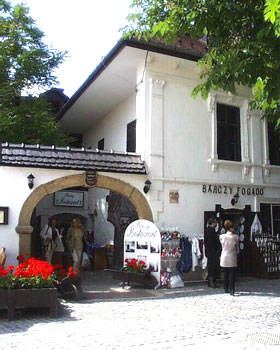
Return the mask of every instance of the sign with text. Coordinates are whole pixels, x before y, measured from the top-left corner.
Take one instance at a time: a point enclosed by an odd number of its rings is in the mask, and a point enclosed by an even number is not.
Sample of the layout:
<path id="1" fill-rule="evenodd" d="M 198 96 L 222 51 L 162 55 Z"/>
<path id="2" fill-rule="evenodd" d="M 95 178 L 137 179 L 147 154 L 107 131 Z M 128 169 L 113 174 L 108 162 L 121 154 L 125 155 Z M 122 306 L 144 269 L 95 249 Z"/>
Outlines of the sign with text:
<path id="1" fill-rule="evenodd" d="M 54 193 L 54 206 L 58 206 L 77 207 L 83 207 L 84 205 L 84 192 L 70 191 L 60 191 Z"/>
<path id="2" fill-rule="evenodd" d="M 152 275 L 156 277 L 159 285 L 160 283 L 161 257 L 161 237 L 160 232 L 156 225 L 151 222 L 147 220 L 141 219 L 142 220 L 137 220 L 131 223 L 127 228 L 124 235 L 124 267 L 125 265 L 125 259 L 134 259 L 141 260 L 145 262 L 146 266 L 151 272 Z"/>
<path id="3" fill-rule="evenodd" d="M 237 193 L 240 195 L 247 196 L 263 196 L 264 194 L 264 188 L 262 187 L 248 187 L 224 185 L 204 184 L 202 186 L 202 192 L 205 193 L 218 194 L 231 195 L 235 195 L 233 194 Z"/>

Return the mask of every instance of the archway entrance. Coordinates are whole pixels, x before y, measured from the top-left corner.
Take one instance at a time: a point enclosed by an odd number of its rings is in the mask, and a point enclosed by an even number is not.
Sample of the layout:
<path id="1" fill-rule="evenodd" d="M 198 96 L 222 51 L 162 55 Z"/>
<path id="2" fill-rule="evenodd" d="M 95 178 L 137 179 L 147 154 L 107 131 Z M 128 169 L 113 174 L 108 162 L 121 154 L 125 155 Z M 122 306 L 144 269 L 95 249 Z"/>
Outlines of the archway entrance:
<path id="1" fill-rule="evenodd" d="M 17 233 L 19 233 L 19 253 L 22 254 L 31 253 L 31 234 L 33 230 L 31 223 L 32 212 L 41 199 L 48 195 L 61 190 L 72 187 L 84 187 L 88 188 L 95 187 L 106 189 L 122 195 L 128 199 L 133 205 L 137 213 L 139 219 L 145 219 L 153 221 L 152 211 L 145 197 L 138 189 L 126 182 L 107 176 L 101 175 L 97 173 L 91 174 L 91 181 L 88 182 L 87 173 L 67 176 L 48 182 L 37 187 L 30 195 L 23 204 L 19 217 L 18 225 L 16 228 Z"/>

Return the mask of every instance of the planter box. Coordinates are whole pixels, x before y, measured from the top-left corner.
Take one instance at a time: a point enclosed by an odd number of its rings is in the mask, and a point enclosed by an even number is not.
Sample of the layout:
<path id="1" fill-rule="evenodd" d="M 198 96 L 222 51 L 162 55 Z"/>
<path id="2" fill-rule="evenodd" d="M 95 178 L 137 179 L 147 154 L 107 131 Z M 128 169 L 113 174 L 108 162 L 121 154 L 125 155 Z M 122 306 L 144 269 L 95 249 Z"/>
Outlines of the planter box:
<path id="1" fill-rule="evenodd" d="M 43 288 L 41 289 L 20 289 L 4 290 L 0 290 L 0 309 L 8 309 L 8 319 L 12 320 L 14 317 L 15 310 L 21 308 L 49 308 L 50 312 L 50 317 L 57 317 L 57 288 Z"/>
<path id="2" fill-rule="evenodd" d="M 125 286 L 125 284 L 132 285 L 139 285 L 144 286 L 149 288 L 153 288 L 157 285 L 157 281 L 154 276 L 153 276 L 149 273 L 137 273 L 124 271 L 112 270 L 108 270 L 113 273 L 112 274 L 114 279 L 121 280 Z"/>

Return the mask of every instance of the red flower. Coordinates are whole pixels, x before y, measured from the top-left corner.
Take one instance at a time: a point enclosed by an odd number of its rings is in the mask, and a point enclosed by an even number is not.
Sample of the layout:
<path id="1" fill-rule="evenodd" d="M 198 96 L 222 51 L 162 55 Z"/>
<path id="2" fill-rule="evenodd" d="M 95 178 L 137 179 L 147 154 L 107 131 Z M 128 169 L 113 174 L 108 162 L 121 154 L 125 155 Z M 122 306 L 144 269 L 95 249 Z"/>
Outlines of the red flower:
<path id="1" fill-rule="evenodd" d="M 69 267 L 68 271 L 67 276 L 72 276 L 76 277 L 78 274 L 78 270 L 74 272 L 73 267 Z"/>
<path id="2" fill-rule="evenodd" d="M 18 255 L 16 259 L 20 262 L 24 262 L 25 259 L 24 259 L 23 255 L 19 254 L 21 255 Z"/>
<path id="3" fill-rule="evenodd" d="M 142 260 L 138 260 L 134 258 L 132 259 L 125 259 L 125 260 L 127 271 L 132 272 L 144 272 L 144 268 L 146 267 L 146 263 Z"/>

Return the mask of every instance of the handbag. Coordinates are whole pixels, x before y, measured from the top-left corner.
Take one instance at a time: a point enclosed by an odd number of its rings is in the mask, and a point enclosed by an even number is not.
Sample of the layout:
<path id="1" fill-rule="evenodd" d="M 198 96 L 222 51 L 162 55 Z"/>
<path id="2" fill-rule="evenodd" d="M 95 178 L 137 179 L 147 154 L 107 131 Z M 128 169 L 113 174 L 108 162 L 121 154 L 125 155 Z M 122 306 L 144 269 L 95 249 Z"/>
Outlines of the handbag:
<path id="1" fill-rule="evenodd" d="M 51 249 L 51 244 L 49 240 L 47 240 L 47 233 L 50 227 L 51 226 L 47 225 L 47 228 L 45 233 L 43 237 L 44 237 L 42 241 L 42 255 L 45 256 L 48 250 Z"/>
<path id="2" fill-rule="evenodd" d="M 83 252 L 82 255 L 81 267 L 85 267 L 89 265 L 90 263 L 88 255 L 86 252 Z"/>

